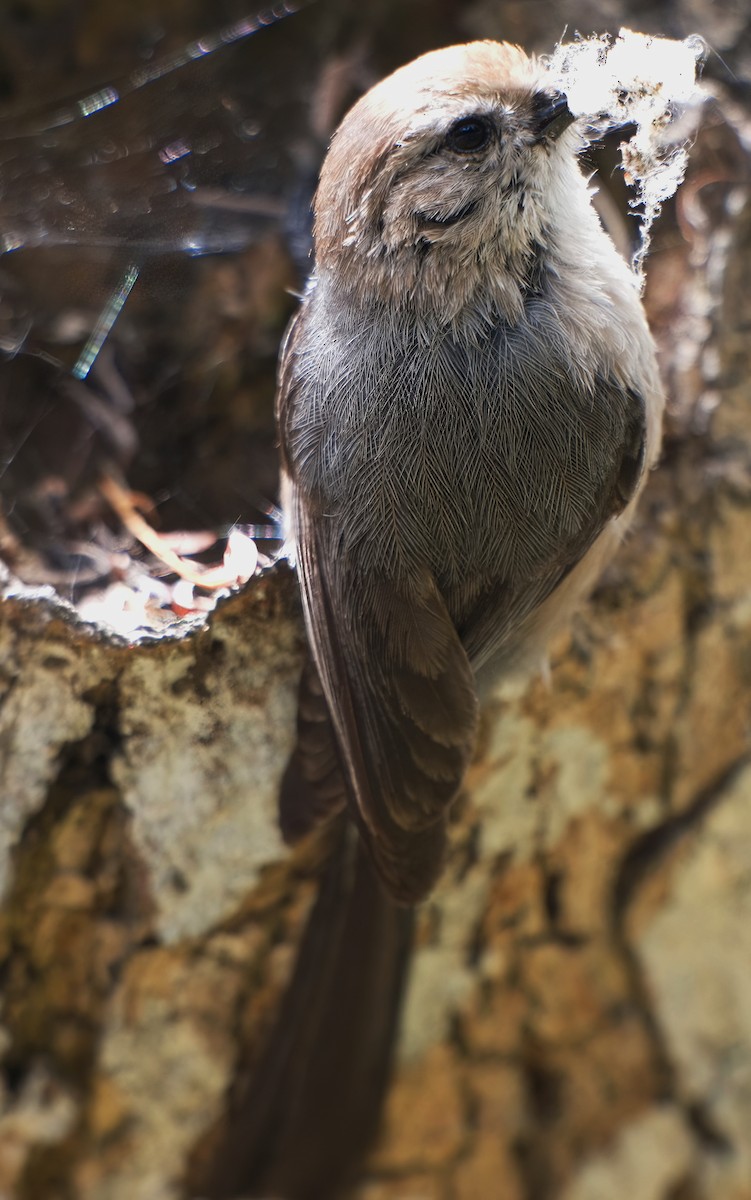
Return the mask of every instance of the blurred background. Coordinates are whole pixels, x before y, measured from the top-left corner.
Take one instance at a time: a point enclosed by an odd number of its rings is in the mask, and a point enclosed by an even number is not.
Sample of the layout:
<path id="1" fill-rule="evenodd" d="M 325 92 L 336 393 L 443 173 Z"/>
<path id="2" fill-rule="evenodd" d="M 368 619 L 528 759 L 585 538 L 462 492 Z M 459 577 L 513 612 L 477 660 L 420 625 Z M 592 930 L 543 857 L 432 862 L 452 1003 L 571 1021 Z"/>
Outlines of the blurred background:
<path id="1" fill-rule="evenodd" d="M 563 37 L 618 29 L 621 24 L 675 38 L 699 31 L 711 45 L 706 72 L 743 99 L 751 72 L 751 16 L 745 3 L 711 5 L 699 0 L 588 3 L 377 0 L 356 7 L 338 0 L 319 0 L 288 16 L 283 5 L 258 14 L 239 0 L 147 0 L 126 4 L 81 0 L 15 0 L 0 11 L 0 559 L 27 585 L 48 583 L 95 618 L 108 615 L 117 628 L 156 624 L 210 604 L 208 589 L 173 590 L 181 569 L 169 555 L 188 554 L 213 565 L 222 560 L 232 528 L 261 536 L 261 566 L 274 553 L 276 483 L 273 400 L 277 345 L 309 267 L 311 197 L 327 140 L 346 108 L 377 78 L 426 49 L 476 37 L 507 38 L 543 54 Z M 605 183 L 620 204 L 625 243 L 636 239 L 612 144 L 599 161 Z M 123 585 L 141 598 L 127 617 L 121 612 Z"/>

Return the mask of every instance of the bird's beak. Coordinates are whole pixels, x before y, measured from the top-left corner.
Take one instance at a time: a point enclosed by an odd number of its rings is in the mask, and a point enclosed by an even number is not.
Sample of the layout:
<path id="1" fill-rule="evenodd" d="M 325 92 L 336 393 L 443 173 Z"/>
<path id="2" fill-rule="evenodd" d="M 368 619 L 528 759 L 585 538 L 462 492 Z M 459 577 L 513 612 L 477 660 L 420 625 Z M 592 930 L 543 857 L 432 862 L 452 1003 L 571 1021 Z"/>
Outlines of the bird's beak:
<path id="1" fill-rule="evenodd" d="M 534 124 L 540 139 L 557 139 L 576 119 L 569 109 L 567 98 L 561 93 L 554 93 L 546 98 L 546 102 L 538 107 L 534 119 Z"/>

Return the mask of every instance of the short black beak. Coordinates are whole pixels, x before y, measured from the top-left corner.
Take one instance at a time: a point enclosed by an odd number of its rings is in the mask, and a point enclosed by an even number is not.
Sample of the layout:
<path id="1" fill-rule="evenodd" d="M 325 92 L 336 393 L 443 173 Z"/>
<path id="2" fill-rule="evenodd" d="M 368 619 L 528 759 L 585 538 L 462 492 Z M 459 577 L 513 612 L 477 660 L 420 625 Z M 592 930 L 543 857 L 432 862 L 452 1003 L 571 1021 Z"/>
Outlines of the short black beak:
<path id="1" fill-rule="evenodd" d="M 569 127 L 576 119 L 570 111 L 566 97 L 561 93 L 539 93 L 537 97 L 536 109 L 533 120 L 536 128 L 541 139 L 555 139 Z"/>

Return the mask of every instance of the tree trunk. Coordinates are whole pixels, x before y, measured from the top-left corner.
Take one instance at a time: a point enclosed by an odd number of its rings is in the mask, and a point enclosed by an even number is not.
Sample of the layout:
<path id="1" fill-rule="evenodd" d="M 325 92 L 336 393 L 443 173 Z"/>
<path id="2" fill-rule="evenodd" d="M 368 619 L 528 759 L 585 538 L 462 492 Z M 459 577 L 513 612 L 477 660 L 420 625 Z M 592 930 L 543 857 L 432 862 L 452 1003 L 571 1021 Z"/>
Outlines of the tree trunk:
<path id="1" fill-rule="evenodd" d="M 647 306 L 660 346 L 671 405 L 663 461 L 650 480 L 633 533 L 573 631 L 552 648 L 552 677 L 505 686 L 485 706 L 477 755 L 456 812 L 449 865 L 435 894 L 421 907 L 396 1062 L 379 1139 L 351 1195 L 358 1200 L 740 1200 L 751 1198 L 751 324 L 751 209 L 744 93 L 710 106 L 681 199 L 664 216 L 649 264 Z M 276 795 L 293 739 L 296 685 L 305 644 L 293 573 L 279 564 L 180 633 L 129 644 L 87 624 L 52 594 L 9 581 L 0 609 L 0 836 L 3 1090 L 0 1096 L 0 1196 L 29 1200 L 185 1200 L 192 1164 L 223 1121 L 228 1093 L 239 1071 L 258 1060 L 285 990 L 316 889 L 321 854 L 315 838 L 290 854 L 277 834 Z M 463 36 L 490 35 L 493 20 L 478 3 L 464 21 Z M 503 36 L 555 37 L 565 17 L 556 14 L 556 32 L 505 28 Z M 743 48 L 739 29 L 720 44 Z"/>

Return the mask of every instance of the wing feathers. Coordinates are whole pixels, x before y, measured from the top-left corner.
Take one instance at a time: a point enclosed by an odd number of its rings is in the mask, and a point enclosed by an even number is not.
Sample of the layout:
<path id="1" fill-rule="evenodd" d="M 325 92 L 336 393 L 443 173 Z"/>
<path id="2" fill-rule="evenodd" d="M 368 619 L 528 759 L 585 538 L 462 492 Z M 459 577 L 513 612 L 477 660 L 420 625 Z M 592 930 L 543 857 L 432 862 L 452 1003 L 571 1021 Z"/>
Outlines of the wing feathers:
<path id="1" fill-rule="evenodd" d="M 298 708 L 297 743 L 285 772 L 280 789 L 280 828 L 286 842 L 295 843 L 315 826 L 344 808 L 347 800 L 347 786 L 341 769 L 338 749 L 327 702 L 314 663 L 309 658 L 304 667 L 299 689 Z"/>
<path id="2" fill-rule="evenodd" d="M 477 702 L 470 663 L 434 582 L 427 575 L 414 581 L 407 592 L 350 576 L 341 560 L 325 542 L 326 522 L 312 525 L 298 499 L 294 509 L 300 550 L 298 564 L 307 626 L 323 691 L 330 710 L 341 767 L 348 780 L 359 825 L 384 883 L 395 898 L 412 903 L 423 896 L 439 876 L 444 854 L 446 812 L 459 787 L 473 751 L 477 717 Z M 315 774 L 316 756 L 310 755 L 309 775 Z"/>

